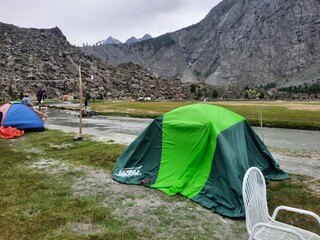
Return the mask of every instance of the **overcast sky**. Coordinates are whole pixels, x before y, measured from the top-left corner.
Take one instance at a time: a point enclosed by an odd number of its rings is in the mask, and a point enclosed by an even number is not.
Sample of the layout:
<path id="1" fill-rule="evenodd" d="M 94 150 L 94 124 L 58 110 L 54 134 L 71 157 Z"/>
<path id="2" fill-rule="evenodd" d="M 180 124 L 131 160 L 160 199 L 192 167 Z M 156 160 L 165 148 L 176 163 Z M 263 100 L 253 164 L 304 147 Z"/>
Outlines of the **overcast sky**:
<path id="1" fill-rule="evenodd" d="M 111 36 L 123 42 L 132 36 L 140 38 L 145 34 L 149 34 L 155 37 L 165 33 L 178 30 L 196 23 L 203 19 L 210 10 L 222 0 L 114 0 L 1 0 L 0 5 L 0 22 L 12 24 L 21 27 L 46 28 L 59 27 L 67 38 L 70 43 L 74 45 L 81 46 L 83 43 L 94 44 Z"/>

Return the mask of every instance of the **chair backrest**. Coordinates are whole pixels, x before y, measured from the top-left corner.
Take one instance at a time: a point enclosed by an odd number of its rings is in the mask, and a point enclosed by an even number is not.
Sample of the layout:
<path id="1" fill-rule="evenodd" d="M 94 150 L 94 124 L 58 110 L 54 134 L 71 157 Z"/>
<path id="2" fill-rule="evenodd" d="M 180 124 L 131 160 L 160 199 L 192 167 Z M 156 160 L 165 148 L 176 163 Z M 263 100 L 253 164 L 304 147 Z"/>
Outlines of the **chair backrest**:
<path id="1" fill-rule="evenodd" d="M 250 167 L 247 171 L 244 177 L 242 188 L 242 192 L 244 204 L 246 219 L 246 227 L 249 234 L 251 234 L 252 229 L 255 224 L 260 223 L 267 223 L 269 220 L 269 216 L 266 195 L 266 186 L 264 177 L 262 173 L 259 169 L 255 167 Z"/>

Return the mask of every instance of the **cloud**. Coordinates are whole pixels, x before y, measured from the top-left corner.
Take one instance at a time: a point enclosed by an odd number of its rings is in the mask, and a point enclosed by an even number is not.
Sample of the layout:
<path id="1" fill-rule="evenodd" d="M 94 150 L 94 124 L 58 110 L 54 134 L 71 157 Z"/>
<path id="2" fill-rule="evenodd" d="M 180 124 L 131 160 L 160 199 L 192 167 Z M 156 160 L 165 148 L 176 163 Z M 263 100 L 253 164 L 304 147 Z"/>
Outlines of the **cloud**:
<path id="1" fill-rule="evenodd" d="M 105 39 L 110 35 L 122 41 L 125 41 L 132 36 L 139 38 L 148 33 L 154 37 L 169 32 L 175 31 L 196 23 L 200 21 L 220 0 L 202 0 L 200 1 L 188 0 L 116 0 L 55 0 L 1 0 L 0 18 L 0 22 L 10 23 L 22 27 L 46 28 L 59 27 L 66 36 L 70 43 L 76 45 L 82 45 L 82 43 L 93 44 L 100 40 Z"/>

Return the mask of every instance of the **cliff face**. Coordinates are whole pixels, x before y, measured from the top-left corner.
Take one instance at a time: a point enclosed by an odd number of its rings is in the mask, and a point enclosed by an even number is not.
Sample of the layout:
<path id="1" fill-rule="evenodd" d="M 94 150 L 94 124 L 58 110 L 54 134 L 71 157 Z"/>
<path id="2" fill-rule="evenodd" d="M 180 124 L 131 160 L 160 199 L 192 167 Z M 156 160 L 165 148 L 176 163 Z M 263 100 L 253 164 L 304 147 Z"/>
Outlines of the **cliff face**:
<path id="1" fill-rule="evenodd" d="M 81 49 L 70 45 L 59 28 L 45 29 L 20 28 L 16 26 L 8 24 L 0 23 L 0 92 L 1 96 L 0 101 L 15 100 L 25 91 L 29 91 L 32 99 L 34 99 L 38 87 L 44 87 L 49 98 L 62 98 L 64 94 L 79 95 L 79 70 L 78 65 L 81 65 L 81 72 L 84 89 L 84 92 L 90 94 L 91 98 L 109 99 L 125 99 L 130 98 L 135 99 L 141 97 L 151 97 L 152 100 L 159 99 L 167 99 L 192 98 L 196 95 L 190 92 L 190 87 L 178 81 L 169 80 L 159 76 L 136 64 L 128 63 L 113 67 L 97 58 L 92 56 L 85 55 Z"/>
<path id="2" fill-rule="evenodd" d="M 82 49 L 88 54 L 92 54 L 113 65 L 130 61 L 135 62 L 165 77 L 178 78 L 185 82 L 196 82 L 200 81 L 212 84 L 241 83 L 247 85 L 267 84 L 273 82 L 280 86 L 298 85 L 315 81 L 319 81 L 320 71 L 319 65 L 320 61 L 320 0 L 301 1 L 300 0 L 224 0 L 210 11 L 206 17 L 199 23 L 172 33 L 167 34 L 140 43 L 115 46 L 110 45 L 86 47 Z"/>

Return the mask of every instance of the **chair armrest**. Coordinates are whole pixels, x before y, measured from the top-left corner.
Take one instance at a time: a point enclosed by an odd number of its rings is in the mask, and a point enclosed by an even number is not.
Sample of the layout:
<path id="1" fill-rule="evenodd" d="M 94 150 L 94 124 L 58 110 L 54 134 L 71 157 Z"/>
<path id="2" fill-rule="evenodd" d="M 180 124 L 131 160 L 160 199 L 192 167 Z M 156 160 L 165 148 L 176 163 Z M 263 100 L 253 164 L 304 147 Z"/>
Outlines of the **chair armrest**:
<path id="1" fill-rule="evenodd" d="M 320 225 L 320 217 L 316 214 L 313 212 L 306 210 L 290 207 L 284 206 L 283 206 L 277 206 L 272 215 L 272 219 L 275 220 L 277 215 L 280 210 L 285 210 L 297 213 L 308 215 L 314 217 L 318 222 Z"/>
<path id="2" fill-rule="evenodd" d="M 284 232 L 293 234 L 293 235 L 297 236 L 297 239 L 302 240 L 304 240 L 303 236 L 299 233 L 292 229 L 288 228 L 281 227 L 277 226 L 275 226 L 265 223 L 256 223 L 253 228 L 249 237 L 249 240 L 253 240 L 254 239 L 255 231 L 256 233 L 256 228 L 263 227 L 271 229 L 273 229 Z M 268 239 L 267 237 L 266 239 Z"/>

